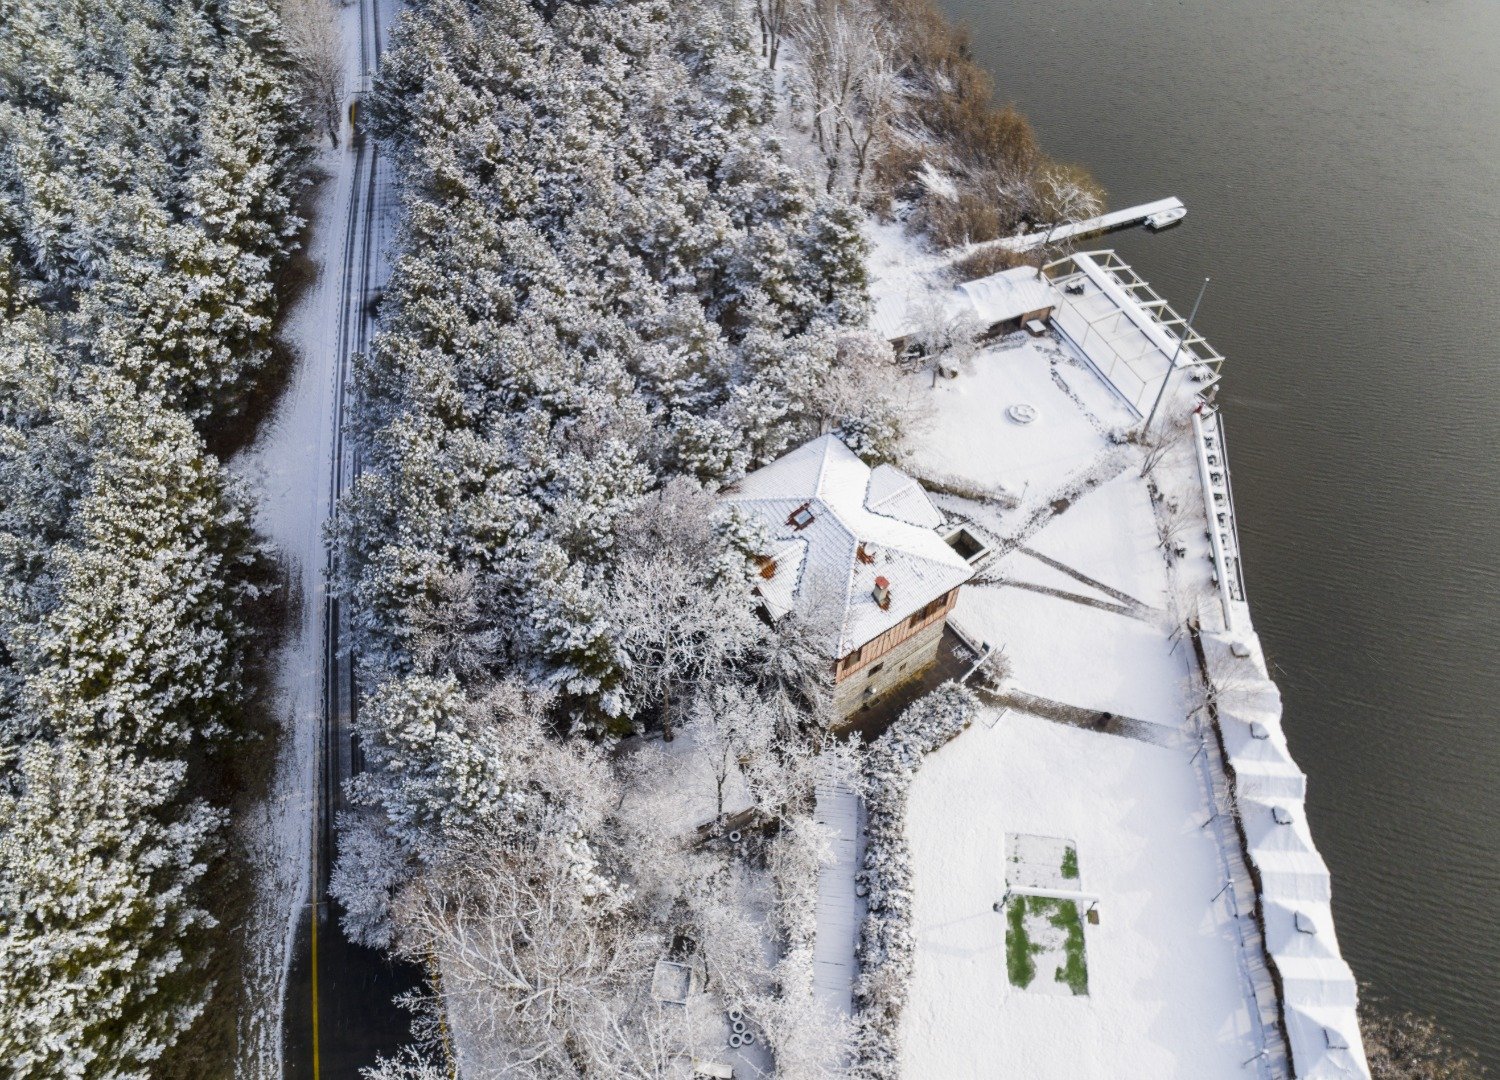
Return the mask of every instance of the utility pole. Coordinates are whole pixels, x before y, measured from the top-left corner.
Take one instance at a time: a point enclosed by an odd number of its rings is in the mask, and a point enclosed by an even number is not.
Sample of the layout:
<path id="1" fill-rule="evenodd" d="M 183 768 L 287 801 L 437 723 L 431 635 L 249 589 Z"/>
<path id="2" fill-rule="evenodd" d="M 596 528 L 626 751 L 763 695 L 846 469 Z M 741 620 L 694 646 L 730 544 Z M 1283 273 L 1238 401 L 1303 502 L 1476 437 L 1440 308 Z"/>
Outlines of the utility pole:
<path id="1" fill-rule="evenodd" d="M 1186 325 L 1179 331 L 1177 346 L 1172 355 L 1160 389 L 1150 412 L 1142 429 L 1143 436 L 1149 434 L 1156 413 L 1165 395 L 1166 390 L 1176 369 L 1176 364 L 1187 335 L 1191 330 L 1196 318 L 1203 296 L 1210 281 L 1210 277 L 1205 277 Z"/>

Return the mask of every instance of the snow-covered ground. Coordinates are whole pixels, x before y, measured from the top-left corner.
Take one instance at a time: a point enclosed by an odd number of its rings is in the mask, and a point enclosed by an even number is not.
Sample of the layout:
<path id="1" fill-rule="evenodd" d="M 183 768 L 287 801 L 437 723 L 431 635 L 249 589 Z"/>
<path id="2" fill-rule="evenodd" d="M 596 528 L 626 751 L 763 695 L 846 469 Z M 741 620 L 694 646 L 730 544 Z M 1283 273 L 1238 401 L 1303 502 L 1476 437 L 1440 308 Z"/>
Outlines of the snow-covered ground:
<path id="1" fill-rule="evenodd" d="M 1048 496 L 1112 446 L 1097 421 L 1075 404 L 1059 381 L 1070 387 L 1090 376 L 1085 369 L 1069 366 L 1056 342 L 1017 334 L 983 349 L 955 379 L 939 378 L 933 387 L 931 373 L 919 373 L 913 380 L 931 388 L 928 395 L 937 414 L 913 449 L 913 463 L 919 473 L 963 476 L 987 486 L 999 486 L 1017 497 Z M 1015 406 L 1030 406 L 1030 421 L 1022 423 L 1007 413 Z"/>
<path id="2" fill-rule="evenodd" d="M 325 550 L 322 531 L 331 511 L 331 472 L 337 444 L 337 402 L 341 378 L 340 329 L 346 314 L 343 273 L 358 160 L 346 118 L 339 149 L 323 149 L 315 165 L 324 178 L 314 205 L 306 252 L 317 277 L 287 316 L 281 332 L 297 356 L 285 392 L 255 443 L 232 462 L 233 471 L 248 482 L 256 500 L 255 528 L 272 543 L 286 570 L 295 617 L 273 661 L 276 672 L 274 699 L 280 736 L 269 787 L 261 804 L 236 823 L 238 844 L 247 852 L 259 902 L 246 921 L 248 968 L 243 974 L 253 1006 L 242 1019 L 237 1076 L 270 1078 L 282 1076 L 282 1012 L 296 929 L 306 916 L 313 864 L 311 848 L 318 802 L 318 747 L 324 692 Z M 394 18 L 395 0 L 366 0 L 339 8 L 346 86 L 354 87 L 369 56 L 364 40 Z"/>
<path id="3" fill-rule="evenodd" d="M 915 882 L 916 965 L 902 1032 L 904 1076 L 954 1078 L 1008 1075 L 1030 1080 L 1135 1077 L 1170 1078 L 1240 1077 L 1259 1046 L 1237 971 L 1236 944 L 1212 900 L 1222 884 L 1214 839 L 1200 828 L 1207 812 L 1187 752 L 1075 729 L 1011 711 L 990 728 L 987 718 L 927 759 L 913 784 L 907 815 Z M 1080 890 L 1098 897 L 1099 924 L 1084 926 L 1089 993 L 1078 997 L 1014 988 L 1006 976 L 1006 916 L 991 908 L 1005 894 L 1006 834 L 1020 832 L 1068 839 L 1076 843 Z"/>
<path id="4" fill-rule="evenodd" d="M 1029 693 L 1086 709 L 1109 712 L 1175 728 L 1184 722 L 1183 686 L 1189 674 L 1188 645 L 1179 645 L 1174 653 L 1162 628 L 1139 620 L 1012 587 L 993 588 L 970 586 L 964 592 L 956 616 L 967 630 L 997 648 L 1003 646 L 1012 665 L 1014 686 Z"/>
<path id="5" fill-rule="evenodd" d="M 1005 486 L 1021 505 L 950 498 L 945 504 L 999 537 L 1023 542 L 989 563 L 961 595 L 955 618 L 970 634 L 1006 651 L 1014 690 L 1092 712 L 1109 712 L 1159 725 L 1166 746 L 1076 728 L 996 706 L 967 732 L 927 760 L 913 785 L 907 819 L 914 874 L 915 971 L 902 1029 L 903 1073 L 910 1076 L 1149 1077 L 1247 1077 L 1264 1038 L 1246 977 L 1242 942 L 1221 893 L 1225 866 L 1218 833 L 1201 828 L 1211 814 L 1203 774 L 1194 764 L 1192 646 L 1173 631 L 1173 589 L 1207 592 L 1204 570 L 1189 561 L 1173 582 L 1138 449 L 1121 446 L 1115 434 L 1131 415 L 1095 373 L 1055 340 L 1015 336 L 981 350 L 964 372 L 931 388 L 932 424 L 915 453 L 916 470 L 964 485 Z M 1098 897 L 1098 925 L 1084 925 L 1088 993 L 1082 997 L 1013 987 L 1006 965 L 1006 916 L 992 907 L 1006 893 L 1006 836 L 1021 832 L 1075 843 L 1083 893 Z M 1006 411 L 1018 402 L 1033 406 L 1034 420 L 1018 424 Z M 1038 981 L 1055 992 L 1052 968 L 1038 958 Z"/>
<path id="6" fill-rule="evenodd" d="M 1108 711 L 1178 729 L 1185 721 L 1184 693 L 1192 662 L 1190 644 L 1171 635 L 1166 619 L 1167 566 L 1158 548 L 1150 501 L 1139 474 L 1132 469 L 1085 495 L 1031 538 L 1026 545 L 1110 589 L 1104 591 L 1018 550 L 993 563 L 987 574 L 1007 584 L 972 583 L 963 590 L 954 616 L 967 632 L 998 648 L 1003 646 L 1012 666 L 1014 685 L 1029 693 L 1093 710 Z M 1123 613 L 1116 593 L 1124 594 L 1144 606 L 1131 614 Z M 1010 582 L 1036 585 L 1053 591 L 1041 593 Z"/>
<path id="7" fill-rule="evenodd" d="M 938 312 L 939 295 L 952 286 L 945 273 L 949 258 L 931 250 L 918 238 L 907 232 L 902 222 L 869 218 L 865 230 L 870 249 L 867 265 L 871 277 L 872 327 L 894 337 L 904 333 L 914 318 L 931 311 Z"/>

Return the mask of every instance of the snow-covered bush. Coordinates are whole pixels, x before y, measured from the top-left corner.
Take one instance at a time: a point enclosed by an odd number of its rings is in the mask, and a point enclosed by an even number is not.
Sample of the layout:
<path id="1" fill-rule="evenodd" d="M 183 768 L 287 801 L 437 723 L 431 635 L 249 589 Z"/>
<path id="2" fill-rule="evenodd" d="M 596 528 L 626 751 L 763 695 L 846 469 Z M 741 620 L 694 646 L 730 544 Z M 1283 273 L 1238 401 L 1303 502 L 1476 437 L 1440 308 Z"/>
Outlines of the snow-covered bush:
<path id="1" fill-rule="evenodd" d="M 857 879 L 867 892 L 868 913 L 856 948 L 861 973 L 855 987 L 858 1031 L 856 1075 L 873 1080 L 897 1080 L 899 1020 L 906 1001 L 915 948 L 912 926 L 912 873 L 905 831 L 905 817 L 910 784 L 925 757 L 960 734 L 975 718 L 981 704 L 971 690 L 948 682 L 909 707 L 866 753 L 863 762 L 867 816 L 867 841 L 864 866 Z"/>

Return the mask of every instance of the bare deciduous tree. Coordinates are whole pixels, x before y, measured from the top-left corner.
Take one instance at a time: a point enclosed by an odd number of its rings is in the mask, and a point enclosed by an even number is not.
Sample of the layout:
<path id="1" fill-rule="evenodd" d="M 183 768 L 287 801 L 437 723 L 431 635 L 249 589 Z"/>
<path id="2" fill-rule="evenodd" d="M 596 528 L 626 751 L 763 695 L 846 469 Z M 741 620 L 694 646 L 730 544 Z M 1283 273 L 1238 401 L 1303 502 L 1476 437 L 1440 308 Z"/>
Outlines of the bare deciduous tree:
<path id="1" fill-rule="evenodd" d="M 1080 167 L 1057 163 L 1050 163 L 1036 170 L 1031 181 L 1036 213 L 1042 221 L 1048 222 L 1048 230 L 1041 249 L 1044 253 L 1051 247 L 1053 236 L 1059 228 L 1095 217 L 1102 212 L 1104 204 L 1104 191 L 1088 172 Z M 1042 274 L 1039 263 L 1038 278 Z"/>
<path id="2" fill-rule="evenodd" d="M 853 161 L 852 195 L 857 202 L 862 197 L 867 170 L 875 155 L 888 144 L 907 102 L 907 93 L 892 56 L 892 45 L 882 23 L 877 20 L 870 25 L 873 31 L 860 78 L 853 93 L 840 112 L 839 120 L 848 135 Z"/>
<path id="3" fill-rule="evenodd" d="M 764 636 L 751 662 L 752 674 L 760 693 L 776 708 L 778 717 L 803 719 L 812 730 L 826 729 L 837 719 L 832 709 L 833 663 L 830 653 L 830 643 L 837 635 L 837 604 L 813 605 L 809 611 L 792 611 L 777 621 L 773 632 Z M 786 741 L 801 733 L 782 729 L 777 736 Z"/>
<path id="4" fill-rule="evenodd" d="M 1162 424 L 1143 436 L 1144 451 L 1139 476 L 1148 477 L 1160 463 L 1185 443 L 1192 431 L 1191 424 L 1187 416 L 1177 415 L 1169 415 Z"/>
<path id="5" fill-rule="evenodd" d="M 802 0 L 756 0 L 756 12 L 761 34 L 762 55 L 770 69 L 775 70 L 778 61 L 782 41 L 788 29 L 801 9 Z"/>
<path id="6" fill-rule="evenodd" d="M 474 1045 L 480 1075 L 534 1077 L 569 1075 L 653 1078 L 664 1075 L 674 1057 L 702 1045 L 701 1018 L 685 1010 L 664 1007 L 650 997 L 651 973 L 667 942 L 610 903 L 581 898 L 565 861 L 550 850 L 564 845 L 542 840 L 529 847 L 476 841 L 463 854 L 418 879 L 397 899 L 398 955 L 435 965 L 441 973 L 445 1003 L 457 1026 Z"/>
<path id="7" fill-rule="evenodd" d="M 331 0 L 282 0 L 281 11 L 284 38 L 296 66 L 300 91 L 309 113 L 319 119 L 333 146 L 338 146 L 345 81 L 345 48 L 338 20 L 337 5 Z"/>
<path id="8" fill-rule="evenodd" d="M 725 800 L 731 778 L 739 774 L 742 767 L 770 754 L 776 730 L 775 716 L 771 707 L 739 686 L 721 685 L 708 689 L 693 699 L 686 730 L 692 735 L 693 753 L 707 773 L 713 788 L 711 794 L 716 806 L 716 821 L 722 822 L 725 815 Z"/>
<path id="9" fill-rule="evenodd" d="M 843 332 L 836 341 L 836 359 L 822 385 L 809 398 L 810 407 L 817 409 L 823 432 L 837 431 L 853 451 L 870 457 L 891 459 L 900 455 L 908 435 L 923 426 L 930 417 L 931 404 L 912 380 L 906 379 L 888 343 L 870 330 Z"/>
<path id="10" fill-rule="evenodd" d="M 814 138 L 825 163 L 825 190 L 830 194 L 840 187 L 847 156 L 852 160 L 854 194 L 858 197 L 869 161 L 892 130 L 906 98 L 892 58 L 893 43 L 885 23 L 867 0 L 811 0 L 795 23 L 795 36 L 803 52 L 811 106 Z"/>
<path id="11" fill-rule="evenodd" d="M 1158 546 L 1165 551 L 1169 551 L 1181 538 L 1191 533 L 1195 527 L 1201 527 L 1202 519 L 1200 515 L 1195 515 L 1179 499 L 1163 497 L 1157 507 L 1155 520 L 1158 538 Z"/>
<path id="12" fill-rule="evenodd" d="M 667 547 L 652 555 L 631 555 L 623 558 L 609 587 L 609 609 L 617 627 L 616 642 L 627 661 L 624 684 L 636 702 L 658 701 L 665 739 L 671 741 L 678 696 L 685 688 L 721 680 L 734 661 L 752 649 L 765 629 L 751 611 L 749 595 L 705 579 L 700 560 L 702 553 Z"/>

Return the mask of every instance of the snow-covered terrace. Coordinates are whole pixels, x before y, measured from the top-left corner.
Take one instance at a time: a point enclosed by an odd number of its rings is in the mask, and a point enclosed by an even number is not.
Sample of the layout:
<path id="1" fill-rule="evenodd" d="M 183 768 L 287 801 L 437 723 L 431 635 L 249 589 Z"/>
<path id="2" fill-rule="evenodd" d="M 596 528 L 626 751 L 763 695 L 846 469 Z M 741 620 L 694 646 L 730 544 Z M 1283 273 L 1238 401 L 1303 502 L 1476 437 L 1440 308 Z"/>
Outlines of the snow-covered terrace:
<path id="1" fill-rule="evenodd" d="M 1332 886 L 1305 819 L 1305 777 L 1287 752 L 1278 691 L 1269 679 L 1244 599 L 1221 428 L 1211 409 L 1199 418 L 1204 433 L 1154 473 L 1163 501 L 1155 503 L 1121 434 L 1139 424 L 1165 386 L 1177 407 L 1216 383 L 1222 358 L 1113 252 L 1077 255 L 1046 268 L 1063 300 L 1046 339 L 1013 336 L 986 347 L 951 380 L 919 376 L 935 414 L 913 453 L 912 473 L 942 482 L 941 509 L 976 529 L 996 551 L 964 591 L 951 621 L 1003 653 L 1011 681 L 976 724 L 927 760 L 910 790 L 907 824 L 913 867 L 915 967 L 901 1033 L 903 1075 L 1069 1077 L 1369 1077 L 1357 1024 L 1353 978 L 1339 954 L 1329 903 Z M 1006 872 L 1007 838 L 1019 833 L 1065 839 L 1076 848 L 1079 892 L 1098 899 L 1099 923 L 1084 926 L 1087 994 L 1060 993 L 1041 970 L 1042 992 L 1013 985 L 1007 969 Z M 889 225 L 872 229 L 876 298 L 921 310 L 921 289 L 946 290 L 939 265 Z M 1208 674 L 1218 688 L 1217 727 L 1205 724 L 1192 643 L 1182 631 L 1184 609 L 1196 602 Z M 1178 532 L 1170 567 L 1160 532 L 1167 502 L 1212 513 L 1217 529 Z M 1110 734 L 1088 729 L 1108 714 Z"/>
<path id="2" fill-rule="evenodd" d="M 1044 271 L 1063 299 L 1053 316 L 1053 326 L 1078 349 L 1140 417 L 1148 416 L 1172 372 L 1182 372 L 1204 393 L 1218 380 L 1224 357 L 1209 345 L 1149 284 L 1111 250 L 1073 254 L 1045 265 Z"/>
<path id="3" fill-rule="evenodd" d="M 907 813 L 915 884 L 916 963 L 902 1034 L 904 1076 L 983 1076 L 997 1071 L 1030 1078 L 1275 1076 L 1286 1055 L 1275 1024 L 1274 992 L 1269 1015 L 1255 983 L 1270 987 L 1251 910 L 1225 893 L 1226 861 L 1240 857 L 1203 823 L 1213 815 L 1212 783 L 1196 756 L 1202 743 L 1192 712 L 1192 650 L 1165 615 L 1172 586 L 1146 484 L 1114 439 L 1134 415 L 1065 342 L 1016 335 L 979 352 L 969 369 L 929 390 L 936 417 L 912 468 L 976 490 L 1007 489 L 1018 505 L 943 496 L 944 511 L 969 517 L 1003 551 L 962 594 L 953 619 L 971 635 L 1005 651 L 1015 695 L 995 699 L 977 724 L 927 760 L 913 784 Z M 992 906 L 1006 894 L 1006 837 L 1020 833 L 1061 838 L 1076 845 L 1081 891 L 1098 898 L 1099 924 L 1084 926 L 1088 993 L 1059 993 L 1049 967 L 1027 989 L 1013 985 L 1007 971 L 1007 919 Z M 1133 738 L 1058 723 L 1058 716 L 1101 716 L 1129 718 Z M 1208 591 L 1207 542 L 1199 531 L 1181 568 L 1196 589 Z M 1025 423 L 1007 410 L 1020 402 L 1033 406 Z"/>
<path id="4" fill-rule="evenodd" d="M 1239 816 L 1250 860 L 1258 872 L 1267 951 L 1280 977 L 1285 1026 L 1295 1072 L 1299 1078 L 1368 1078 L 1357 1014 L 1357 989 L 1353 974 L 1340 954 L 1331 911 L 1332 884 L 1328 868 L 1316 849 L 1305 815 L 1306 778 L 1290 755 L 1282 724 L 1282 702 L 1278 689 L 1270 679 L 1258 637 L 1245 626 L 1234 632 L 1205 632 L 1202 640 L 1207 668 L 1220 690 L 1216 713 L 1227 765 L 1234 778 Z"/>

